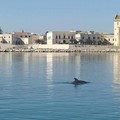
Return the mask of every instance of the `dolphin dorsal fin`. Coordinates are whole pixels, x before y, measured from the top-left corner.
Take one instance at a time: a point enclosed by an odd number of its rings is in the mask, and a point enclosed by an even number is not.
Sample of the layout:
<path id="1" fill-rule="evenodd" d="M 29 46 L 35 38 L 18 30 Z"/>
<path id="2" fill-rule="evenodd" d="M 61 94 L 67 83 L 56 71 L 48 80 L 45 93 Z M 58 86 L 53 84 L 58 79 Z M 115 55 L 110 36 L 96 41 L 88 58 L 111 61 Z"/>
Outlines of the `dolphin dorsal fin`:
<path id="1" fill-rule="evenodd" d="M 74 78 L 74 80 L 79 80 L 76 78 Z"/>

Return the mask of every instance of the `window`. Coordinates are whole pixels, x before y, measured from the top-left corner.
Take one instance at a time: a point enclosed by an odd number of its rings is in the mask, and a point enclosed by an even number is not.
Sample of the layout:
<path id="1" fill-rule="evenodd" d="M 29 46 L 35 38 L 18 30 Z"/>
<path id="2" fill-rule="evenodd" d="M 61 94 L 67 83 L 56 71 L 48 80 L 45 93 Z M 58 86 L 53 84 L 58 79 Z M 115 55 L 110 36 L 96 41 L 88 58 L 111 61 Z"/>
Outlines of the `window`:
<path id="1" fill-rule="evenodd" d="M 67 43 L 65 42 L 67 41 L 63 40 L 63 44 Z"/>
<path id="2" fill-rule="evenodd" d="M 27 37 L 26 35 L 25 37 Z"/>
<path id="3" fill-rule="evenodd" d="M 97 39 L 100 39 L 98 36 Z"/>
<path id="4" fill-rule="evenodd" d="M 70 39 L 70 36 L 68 36 L 68 39 Z"/>
<path id="5" fill-rule="evenodd" d="M 87 38 L 90 40 L 90 37 Z"/>
<path id="6" fill-rule="evenodd" d="M 84 37 L 81 38 L 84 39 Z"/>
<path id="7" fill-rule="evenodd" d="M 71 36 L 71 40 L 72 39 L 75 37 Z"/>
<path id="8" fill-rule="evenodd" d="M 22 35 L 19 37 L 24 37 Z"/>
<path id="9" fill-rule="evenodd" d="M 60 35 L 59 34 L 59 39 L 61 39 Z"/>
<path id="10" fill-rule="evenodd" d="M 56 38 L 57 39 L 58 39 L 57 35 Z"/>
<path id="11" fill-rule="evenodd" d="M 92 38 L 95 39 L 95 37 Z"/>
<path id="12" fill-rule="evenodd" d="M 65 35 L 63 37 L 65 40 Z"/>

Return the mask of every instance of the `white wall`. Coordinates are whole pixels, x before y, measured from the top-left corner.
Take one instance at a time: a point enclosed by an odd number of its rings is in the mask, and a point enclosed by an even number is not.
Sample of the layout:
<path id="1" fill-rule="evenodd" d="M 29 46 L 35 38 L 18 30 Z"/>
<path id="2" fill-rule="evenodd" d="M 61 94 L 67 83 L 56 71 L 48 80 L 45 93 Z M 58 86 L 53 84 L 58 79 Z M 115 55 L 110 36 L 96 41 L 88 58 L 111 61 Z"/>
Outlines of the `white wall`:
<path id="1" fill-rule="evenodd" d="M 22 40 L 24 44 L 29 44 L 29 38 L 21 38 L 21 40 Z"/>
<path id="2" fill-rule="evenodd" d="M 3 43 L 3 41 L 7 43 L 12 44 L 12 38 L 13 40 L 12 34 L 0 34 L 0 43 Z"/>
<path id="3" fill-rule="evenodd" d="M 75 34 L 77 33 L 73 32 L 48 32 L 47 35 L 47 44 L 64 44 L 69 43 L 71 39 L 75 39 Z"/>
<path id="4" fill-rule="evenodd" d="M 34 49 L 38 49 L 36 48 L 40 49 L 38 48 L 45 49 L 69 49 L 69 45 L 67 44 L 62 45 L 60 44 L 48 45 L 34 44 L 35 45 L 32 44 L 27 46 L 29 47 L 27 48 L 31 48 L 32 47 Z"/>
<path id="5" fill-rule="evenodd" d="M 52 32 L 48 32 L 47 35 L 47 44 L 52 45 L 53 43 L 53 33 Z"/>
<path id="6" fill-rule="evenodd" d="M 103 36 L 105 40 L 106 40 L 112 44 L 113 46 L 114 44 L 114 34 L 104 34 Z"/>
<path id="7" fill-rule="evenodd" d="M 120 46 L 120 18 L 118 17 L 119 18 L 115 18 L 114 23 L 114 46 Z"/>
<path id="8" fill-rule="evenodd" d="M 83 40 L 87 40 L 88 39 L 98 41 L 102 39 L 102 35 L 99 33 L 100 34 L 96 33 L 90 33 L 86 32 L 88 33 L 83 32 L 81 33 L 77 33 L 75 36 L 76 40 L 78 40 L 78 41 L 82 39 Z"/>

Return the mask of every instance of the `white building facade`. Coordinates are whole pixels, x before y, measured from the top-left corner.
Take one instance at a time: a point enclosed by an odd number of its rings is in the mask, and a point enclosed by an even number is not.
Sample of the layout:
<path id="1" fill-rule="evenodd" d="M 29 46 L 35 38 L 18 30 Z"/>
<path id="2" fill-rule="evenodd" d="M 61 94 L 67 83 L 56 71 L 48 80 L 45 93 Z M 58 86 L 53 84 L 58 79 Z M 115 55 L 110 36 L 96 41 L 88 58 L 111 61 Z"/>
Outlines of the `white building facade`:
<path id="1" fill-rule="evenodd" d="M 31 34 L 27 32 L 14 32 L 13 35 L 13 44 L 18 45 L 30 44 L 29 43 L 29 39 L 31 38 Z"/>
<path id="2" fill-rule="evenodd" d="M 86 32 L 82 31 L 64 32 L 57 32 L 53 31 L 55 32 L 48 32 L 47 35 L 47 44 L 51 45 L 54 44 L 70 44 L 72 40 L 76 40 L 77 42 L 77 44 L 82 44 L 80 41 L 81 41 L 85 42 L 83 44 L 85 44 L 86 41 L 91 41 L 91 44 L 99 44 L 100 42 L 100 41 L 105 43 L 106 40 L 106 44 L 113 45 L 114 43 L 114 35 L 112 34 L 107 34 L 91 31 Z"/>
<path id="3" fill-rule="evenodd" d="M 12 44 L 12 40 L 13 38 L 12 34 L 8 33 L 4 33 L 6 34 L 0 34 L 0 43 L 2 44 L 6 44 L 4 43 L 8 44 Z"/>
<path id="4" fill-rule="evenodd" d="M 106 40 L 112 45 L 114 45 L 115 41 L 114 38 L 114 34 L 103 34 L 104 41 L 105 40 Z"/>
<path id="5" fill-rule="evenodd" d="M 40 39 L 39 38 L 39 35 L 27 32 L 17 32 L 13 33 L 13 44 L 18 45 L 23 45 L 30 44 L 34 44 L 36 40 Z"/>
<path id="6" fill-rule="evenodd" d="M 75 37 L 77 41 L 83 40 L 84 41 L 88 40 L 92 40 L 96 41 L 103 40 L 103 37 L 101 33 L 99 33 L 92 31 L 88 31 L 90 32 L 77 32 Z"/>
<path id="7" fill-rule="evenodd" d="M 54 44 L 67 44 L 71 42 L 69 41 L 75 39 L 75 36 L 76 32 L 72 31 L 74 32 L 70 31 L 72 32 L 48 32 L 47 35 L 47 44 L 51 45 Z"/>
<path id="8" fill-rule="evenodd" d="M 120 46 L 120 15 L 116 15 L 114 21 L 114 46 Z"/>

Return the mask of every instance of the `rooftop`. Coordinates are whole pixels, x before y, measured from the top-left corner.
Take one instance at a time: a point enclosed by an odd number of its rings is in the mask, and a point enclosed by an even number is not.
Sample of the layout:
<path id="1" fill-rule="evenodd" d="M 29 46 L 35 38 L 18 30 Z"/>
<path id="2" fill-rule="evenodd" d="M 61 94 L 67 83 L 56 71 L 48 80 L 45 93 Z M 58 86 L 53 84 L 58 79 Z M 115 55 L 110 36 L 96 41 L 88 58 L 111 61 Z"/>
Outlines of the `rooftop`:
<path id="1" fill-rule="evenodd" d="M 14 32 L 15 35 L 28 35 L 32 33 L 26 32 Z"/>
<path id="2" fill-rule="evenodd" d="M 116 19 L 120 19 L 120 15 L 116 15 L 115 18 Z"/>

